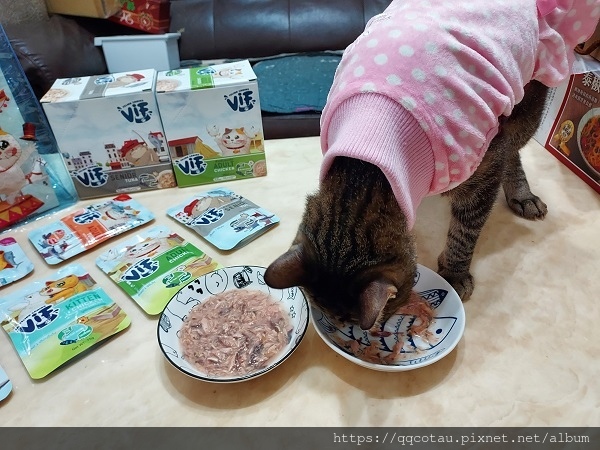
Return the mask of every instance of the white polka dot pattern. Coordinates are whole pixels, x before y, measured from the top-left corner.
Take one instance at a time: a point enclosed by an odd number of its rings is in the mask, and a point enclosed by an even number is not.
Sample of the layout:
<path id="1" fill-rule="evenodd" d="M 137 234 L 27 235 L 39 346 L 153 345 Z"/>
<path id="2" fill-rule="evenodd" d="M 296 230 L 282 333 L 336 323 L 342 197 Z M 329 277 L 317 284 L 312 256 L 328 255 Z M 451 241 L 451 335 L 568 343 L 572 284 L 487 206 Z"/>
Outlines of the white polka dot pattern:
<path id="1" fill-rule="evenodd" d="M 335 78 L 322 119 L 323 129 L 326 134 L 328 118 L 338 105 L 351 96 L 366 92 L 377 92 L 396 100 L 413 115 L 428 135 L 437 162 L 431 193 L 439 193 L 465 180 L 478 165 L 491 140 L 497 133 L 499 116 L 508 115 L 524 95 L 524 85 L 534 78 L 552 87 L 569 75 L 573 48 L 581 37 L 590 36 L 600 15 L 599 0 L 454 0 L 450 1 L 394 0 L 386 11 L 370 20 L 365 31 L 345 52 Z"/>

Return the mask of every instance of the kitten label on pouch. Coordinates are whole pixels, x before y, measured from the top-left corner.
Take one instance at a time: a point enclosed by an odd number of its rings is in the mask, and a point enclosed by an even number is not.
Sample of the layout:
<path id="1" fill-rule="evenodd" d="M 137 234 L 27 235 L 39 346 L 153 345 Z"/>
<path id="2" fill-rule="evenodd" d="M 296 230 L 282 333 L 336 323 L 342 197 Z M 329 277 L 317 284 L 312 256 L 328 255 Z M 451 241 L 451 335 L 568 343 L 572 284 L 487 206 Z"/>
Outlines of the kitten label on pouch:
<path id="1" fill-rule="evenodd" d="M 159 107 L 177 182 L 180 187 L 259 177 L 267 175 L 261 112 L 257 80 L 248 60 L 211 66 L 180 69 L 159 72 L 156 88 Z"/>
<path id="2" fill-rule="evenodd" d="M 73 358 L 96 346 L 102 341 L 126 329 L 130 324 L 130 318 L 105 292 L 82 266 L 75 264 L 63 268 L 46 278 L 29 283 L 20 290 L 4 297 L 0 305 L 0 321 L 32 379 L 41 379 Z"/>

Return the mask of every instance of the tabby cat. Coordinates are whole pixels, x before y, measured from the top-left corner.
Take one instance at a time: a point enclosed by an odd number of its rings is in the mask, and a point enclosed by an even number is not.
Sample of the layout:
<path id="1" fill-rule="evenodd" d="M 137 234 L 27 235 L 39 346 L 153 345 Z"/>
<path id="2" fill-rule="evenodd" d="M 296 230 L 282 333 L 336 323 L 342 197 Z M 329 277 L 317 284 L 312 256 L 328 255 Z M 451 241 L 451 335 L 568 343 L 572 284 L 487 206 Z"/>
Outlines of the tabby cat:
<path id="1" fill-rule="evenodd" d="M 289 249 L 269 266 L 265 274 L 265 283 L 274 288 L 300 286 L 311 301 L 339 320 L 355 323 L 365 330 L 384 322 L 409 298 L 416 270 L 416 254 L 415 239 L 407 227 L 407 221 L 384 174 L 374 165 L 351 158 L 337 157 L 316 194 L 307 197 L 305 211 L 297 235 Z M 470 267 L 475 245 L 502 186 L 509 206 L 518 215 L 531 220 L 544 218 L 548 208 L 536 195 L 532 194 L 520 161 L 519 151 L 531 138 L 539 125 L 548 88 L 533 80 L 526 86 L 524 98 L 514 109 L 510 117 L 501 119 L 501 130 L 493 140 L 476 172 L 464 182 L 445 194 L 451 202 L 451 216 L 446 245 L 438 259 L 438 271 L 455 289 L 464 302 L 470 297 L 474 288 Z"/>

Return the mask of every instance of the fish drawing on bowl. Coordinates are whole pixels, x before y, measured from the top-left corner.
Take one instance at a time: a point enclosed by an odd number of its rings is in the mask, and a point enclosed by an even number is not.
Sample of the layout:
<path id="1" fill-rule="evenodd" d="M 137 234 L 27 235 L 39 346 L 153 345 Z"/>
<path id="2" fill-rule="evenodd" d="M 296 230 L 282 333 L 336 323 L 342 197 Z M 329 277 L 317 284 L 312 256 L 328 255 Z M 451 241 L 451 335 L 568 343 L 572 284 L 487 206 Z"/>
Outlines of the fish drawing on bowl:
<path id="1" fill-rule="evenodd" d="M 411 370 L 432 364 L 450 353 L 458 343 L 463 335 L 465 323 L 465 314 L 461 299 L 448 282 L 436 273 L 422 265 L 418 265 L 411 300 L 401 308 L 386 322 L 377 329 L 363 330 L 357 325 L 339 322 L 311 303 L 312 320 L 318 334 L 331 349 L 350 361 L 363 367 L 375 370 L 393 372 Z"/>

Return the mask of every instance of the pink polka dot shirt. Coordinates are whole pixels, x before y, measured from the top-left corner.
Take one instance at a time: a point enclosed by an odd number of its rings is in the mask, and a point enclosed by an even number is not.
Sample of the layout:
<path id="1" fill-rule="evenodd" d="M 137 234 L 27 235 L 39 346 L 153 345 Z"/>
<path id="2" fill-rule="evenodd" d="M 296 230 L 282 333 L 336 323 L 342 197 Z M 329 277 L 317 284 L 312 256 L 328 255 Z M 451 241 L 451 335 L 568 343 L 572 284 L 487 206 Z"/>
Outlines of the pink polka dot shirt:
<path id="1" fill-rule="evenodd" d="M 335 76 L 321 120 L 321 141 L 324 157 L 320 177 L 325 176 L 335 156 L 348 156 L 376 164 L 386 174 L 411 229 L 414 225 L 416 209 L 425 196 L 446 191 L 466 180 L 477 168 L 492 139 L 498 132 L 499 116 L 508 116 L 524 95 L 524 86 L 533 78 L 552 88 L 570 76 L 574 55 L 573 48 L 592 34 L 600 16 L 600 0 L 456 0 L 443 2 L 435 0 L 394 0 L 383 13 L 372 18 L 361 36 L 346 49 Z"/>

